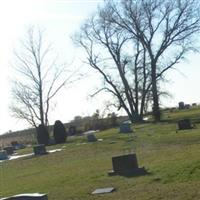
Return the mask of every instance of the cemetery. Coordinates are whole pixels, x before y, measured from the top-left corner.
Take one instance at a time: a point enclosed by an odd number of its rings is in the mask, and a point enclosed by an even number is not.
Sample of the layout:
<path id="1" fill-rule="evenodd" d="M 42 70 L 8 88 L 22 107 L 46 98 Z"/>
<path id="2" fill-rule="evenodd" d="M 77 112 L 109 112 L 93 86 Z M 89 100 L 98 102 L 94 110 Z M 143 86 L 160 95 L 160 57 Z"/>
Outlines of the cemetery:
<path id="1" fill-rule="evenodd" d="M 0 155 L 0 200 L 188 200 L 200 200 L 200 129 L 199 76 L 200 72 L 199 63 L 200 7 L 199 0 L 112 0 L 82 0 L 22 1 L 2 1 L 0 9 L 2 34 L 0 61 L 1 75 Z"/>
<path id="2" fill-rule="evenodd" d="M 129 124 L 132 132 L 127 134 L 123 134 L 119 133 L 120 126 L 115 128 L 97 132 L 91 131 L 81 136 L 68 136 L 65 142 L 52 145 L 43 145 L 39 144 L 16 150 L 18 158 L 9 160 L 6 158 L 14 155 L 7 155 L 11 151 L 8 147 L 0 151 L 0 158 L 6 159 L 0 163 L 1 179 L 0 198 L 5 199 L 30 200 L 28 199 L 49 200 L 82 199 L 102 199 L 106 200 L 113 199 L 137 199 L 141 200 L 146 199 L 180 199 L 187 200 L 193 197 L 200 198 L 200 194 L 198 192 L 200 184 L 199 178 L 200 176 L 199 160 L 200 148 L 199 119 L 200 113 L 199 109 L 188 109 L 181 111 L 177 110 L 172 113 L 164 113 L 163 117 L 167 117 L 163 122 L 157 123 L 146 122 L 137 124 Z M 196 128 L 186 129 L 176 132 L 177 126 L 183 119 L 189 119 L 190 124 L 196 124 Z M 170 115 L 170 119 L 166 116 Z"/>

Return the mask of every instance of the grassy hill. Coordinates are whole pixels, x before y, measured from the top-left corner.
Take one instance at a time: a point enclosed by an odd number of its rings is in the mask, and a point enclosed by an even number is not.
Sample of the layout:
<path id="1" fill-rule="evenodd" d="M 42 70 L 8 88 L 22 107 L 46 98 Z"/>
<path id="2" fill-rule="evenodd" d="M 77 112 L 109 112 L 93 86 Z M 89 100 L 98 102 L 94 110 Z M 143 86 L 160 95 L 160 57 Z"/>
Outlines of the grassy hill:
<path id="1" fill-rule="evenodd" d="M 8 196 L 20 193 L 29 193 L 33 192 L 48 193 L 49 200 L 64 200 L 68 199 L 75 200 L 98 199 L 109 200 L 117 199 L 130 200 L 134 199 L 141 200 L 156 200 L 161 199 L 190 200 L 200 199 L 200 194 L 199 190 L 200 184 L 200 124 L 197 123 L 195 129 L 176 132 L 177 126 L 176 122 L 185 117 L 190 118 L 195 122 L 199 122 L 200 116 L 200 109 L 193 109 L 189 110 L 173 112 L 165 112 L 163 116 L 163 122 L 159 123 L 151 123 L 137 124 L 133 126 L 134 130 L 134 134 L 119 134 L 117 129 L 112 129 L 97 133 L 95 137 L 103 139 L 103 141 L 94 143 L 87 143 L 85 136 L 71 137 L 66 144 L 51 146 L 47 149 L 55 149 L 65 146 L 63 151 L 33 158 L 8 161 L 0 163 L 0 197 Z M 112 168 L 111 157 L 114 156 L 124 154 L 130 152 L 136 152 L 138 160 L 139 166 L 144 166 L 149 173 L 148 175 L 128 178 L 121 176 L 107 176 L 107 172 Z M 109 194 L 99 195 L 90 195 L 95 188 L 112 187 L 116 188 L 115 192 Z M 32 148 L 27 148 L 18 152 L 22 154 L 32 152 Z"/>

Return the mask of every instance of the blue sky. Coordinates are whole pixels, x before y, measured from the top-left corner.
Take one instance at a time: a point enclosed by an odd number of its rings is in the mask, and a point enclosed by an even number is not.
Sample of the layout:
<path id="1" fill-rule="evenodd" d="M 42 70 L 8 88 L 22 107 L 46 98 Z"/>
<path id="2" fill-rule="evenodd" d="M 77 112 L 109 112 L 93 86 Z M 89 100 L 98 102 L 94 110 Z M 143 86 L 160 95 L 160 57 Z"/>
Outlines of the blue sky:
<path id="1" fill-rule="evenodd" d="M 74 32 L 78 30 L 81 24 L 90 14 L 94 12 L 100 2 L 104 0 L 20 0 L 14 1 L 12 0 L 0 1 L 0 25 L 1 29 L 0 46 L 0 65 L 1 69 L 0 78 L 1 104 L 0 102 L 0 119 L 1 123 L 0 130 L 0 134 L 1 134 L 9 130 L 21 129 L 23 127 L 28 127 L 21 122 L 12 118 L 8 108 L 11 102 L 10 95 L 10 85 L 9 80 L 12 76 L 11 71 L 10 64 L 13 58 L 13 50 L 16 46 L 20 38 L 22 40 L 28 25 L 38 25 L 45 28 L 48 39 L 53 42 L 55 48 L 60 55 L 61 59 L 70 63 L 73 61 L 74 66 L 81 65 L 81 53 L 73 45 L 70 37 Z M 101 83 L 96 78 L 91 76 L 90 78 L 84 80 L 80 84 L 62 92 L 62 94 L 58 95 L 56 102 L 57 106 L 52 118 L 52 121 L 58 119 L 66 122 L 77 115 L 88 115 L 103 107 L 104 102 L 108 97 L 97 98 L 92 100 L 87 97 L 95 88 L 95 84 Z M 187 63 L 177 65 L 178 70 L 174 70 L 168 73 L 168 79 L 172 79 L 166 86 L 174 98 L 163 100 L 163 105 L 168 106 L 175 106 L 180 101 L 184 101 L 188 103 L 200 102 L 200 91 L 199 87 L 200 83 L 200 70 L 199 61 L 200 55 L 196 54 L 188 57 Z M 102 98 L 102 102 L 98 100 Z"/>

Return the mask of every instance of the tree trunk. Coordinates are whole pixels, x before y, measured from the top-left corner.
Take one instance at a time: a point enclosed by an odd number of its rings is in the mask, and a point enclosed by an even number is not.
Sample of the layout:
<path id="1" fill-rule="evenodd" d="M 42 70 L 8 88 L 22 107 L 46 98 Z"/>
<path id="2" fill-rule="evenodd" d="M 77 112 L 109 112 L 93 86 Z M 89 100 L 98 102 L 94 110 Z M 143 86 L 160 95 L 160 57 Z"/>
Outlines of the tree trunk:
<path id="1" fill-rule="evenodd" d="M 42 93 L 40 93 L 40 114 L 41 124 L 45 126 L 44 118 L 44 114 L 43 105 Z"/>
<path id="2" fill-rule="evenodd" d="M 40 112 L 40 120 L 41 122 L 40 123 L 45 126 L 44 118 L 44 114 L 43 101 L 43 93 L 42 82 L 40 68 L 39 69 L 39 80 L 40 78 L 39 83 L 40 83 L 39 88 L 39 96 L 40 106 L 39 105 Z"/>
<path id="3" fill-rule="evenodd" d="M 151 64 L 152 69 L 151 73 L 152 83 L 152 87 L 153 103 L 153 115 L 156 122 L 159 122 L 161 119 L 161 115 L 159 105 L 159 99 L 157 87 L 156 69 L 156 64 L 153 60 Z"/>

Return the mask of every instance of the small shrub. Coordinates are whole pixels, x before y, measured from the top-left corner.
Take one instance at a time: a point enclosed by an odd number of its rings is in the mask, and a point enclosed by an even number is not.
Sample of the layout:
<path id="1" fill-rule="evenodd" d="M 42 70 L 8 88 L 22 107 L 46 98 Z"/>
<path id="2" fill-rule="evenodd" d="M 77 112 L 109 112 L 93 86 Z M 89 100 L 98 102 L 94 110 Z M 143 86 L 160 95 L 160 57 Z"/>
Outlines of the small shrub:
<path id="1" fill-rule="evenodd" d="M 58 121 L 55 121 L 54 127 L 53 134 L 55 141 L 57 144 L 60 143 L 65 143 L 66 141 L 67 134 L 65 128 L 63 124 L 60 120 L 56 120 Z"/>
<path id="2" fill-rule="evenodd" d="M 48 145 L 49 139 L 49 134 L 45 126 L 41 124 L 37 127 L 37 138 L 38 144 L 41 144 Z"/>

